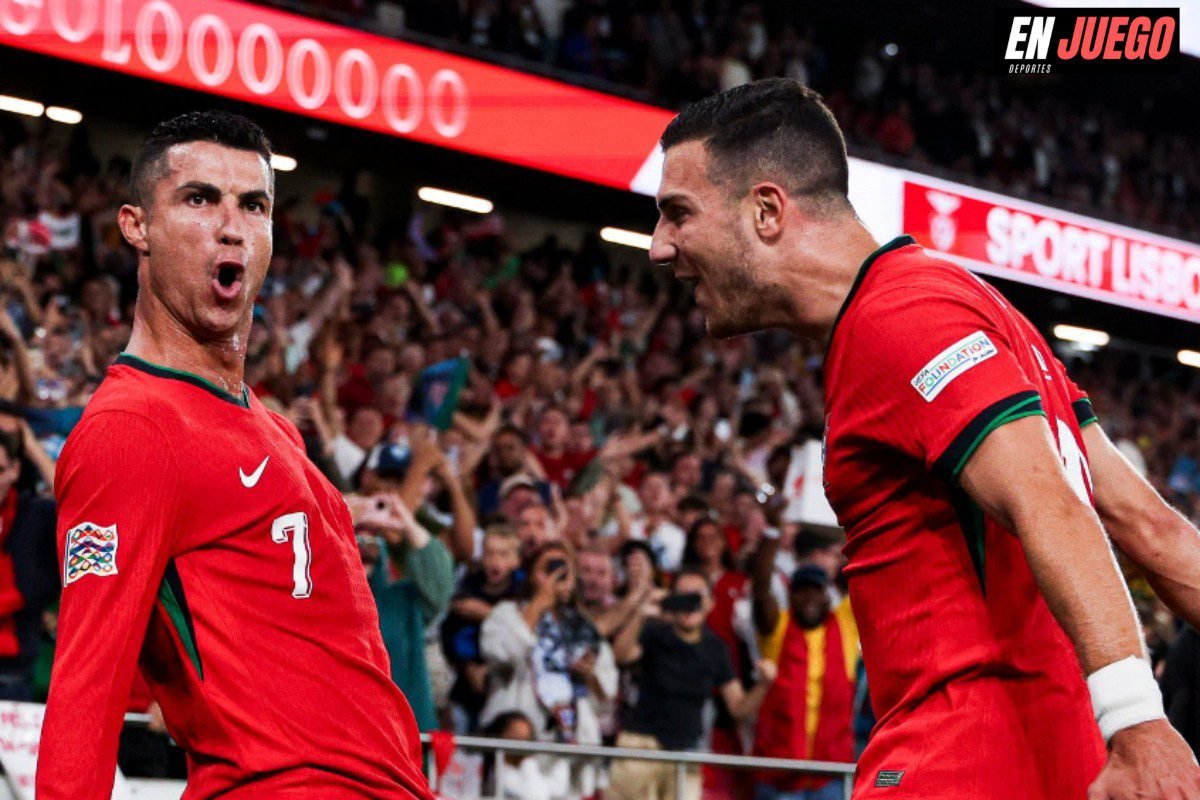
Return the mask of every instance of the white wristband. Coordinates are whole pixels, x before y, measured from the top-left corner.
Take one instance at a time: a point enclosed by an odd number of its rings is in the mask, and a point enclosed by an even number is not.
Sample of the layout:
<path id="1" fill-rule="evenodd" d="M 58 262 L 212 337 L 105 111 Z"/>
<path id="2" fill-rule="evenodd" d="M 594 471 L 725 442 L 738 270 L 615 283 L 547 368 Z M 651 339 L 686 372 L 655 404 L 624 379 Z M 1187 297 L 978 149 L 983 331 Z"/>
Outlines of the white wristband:
<path id="1" fill-rule="evenodd" d="M 1087 685 L 1091 696 L 1093 708 L 1101 733 L 1106 743 L 1119 731 L 1139 723 L 1166 718 L 1161 692 L 1146 659 L 1130 656 L 1106 666 L 1087 677 Z"/>

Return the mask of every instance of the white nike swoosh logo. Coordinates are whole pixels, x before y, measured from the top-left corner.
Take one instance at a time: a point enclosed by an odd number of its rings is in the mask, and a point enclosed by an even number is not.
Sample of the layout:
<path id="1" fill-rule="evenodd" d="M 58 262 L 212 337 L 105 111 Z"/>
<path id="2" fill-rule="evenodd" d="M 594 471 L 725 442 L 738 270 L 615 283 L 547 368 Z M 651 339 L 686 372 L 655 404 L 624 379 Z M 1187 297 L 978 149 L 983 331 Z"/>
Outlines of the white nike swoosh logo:
<path id="1" fill-rule="evenodd" d="M 261 463 L 253 473 L 248 476 L 239 466 L 239 473 L 243 486 L 247 488 L 252 488 L 257 485 L 270 457 L 268 455 Z"/>

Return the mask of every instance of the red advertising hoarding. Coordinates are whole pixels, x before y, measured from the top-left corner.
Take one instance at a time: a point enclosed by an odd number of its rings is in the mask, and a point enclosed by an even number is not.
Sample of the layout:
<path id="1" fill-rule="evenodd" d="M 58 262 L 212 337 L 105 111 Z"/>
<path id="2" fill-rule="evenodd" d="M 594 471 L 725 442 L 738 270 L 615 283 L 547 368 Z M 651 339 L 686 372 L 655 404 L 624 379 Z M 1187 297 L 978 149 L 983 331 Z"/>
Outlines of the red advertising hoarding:
<path id="1" fill-rule="evenodd" d="M 0 44 L 382 133 L 399 136 L 626 190 L 657 185 L 656 143 L 672 112 L 443 52 L 233 0 L 0 0 Z"/>
<path id="2" fill-rule="evenodd" d="M 1200 321 L 1200 246 L 1062 211 L 907 173 L 903 190 L 903 228 L 924 246 L 982 273 L 1128 307 L 1192 321 Z"/>

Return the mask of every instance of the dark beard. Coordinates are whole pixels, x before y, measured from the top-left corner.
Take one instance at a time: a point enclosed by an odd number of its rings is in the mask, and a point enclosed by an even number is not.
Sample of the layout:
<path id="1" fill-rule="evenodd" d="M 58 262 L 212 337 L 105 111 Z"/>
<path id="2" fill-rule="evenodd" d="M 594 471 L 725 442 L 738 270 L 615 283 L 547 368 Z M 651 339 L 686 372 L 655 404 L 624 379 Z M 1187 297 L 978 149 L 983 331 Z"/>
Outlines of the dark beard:
<path id="1" fill-rule="evenodd" d="M 715 338 L 725 338 L 755 332 L 763 329 L 762 316 L 758 312 L 763 300 L 762 291 L 751 278 L 751 269 L 746 259 L 747 243 L 739 234 L 737 248 L 724 263 L 733 265 L 722 275 L 722 283 L 717 294 L 720 312 L 706 314 L 707 330 Z"/>

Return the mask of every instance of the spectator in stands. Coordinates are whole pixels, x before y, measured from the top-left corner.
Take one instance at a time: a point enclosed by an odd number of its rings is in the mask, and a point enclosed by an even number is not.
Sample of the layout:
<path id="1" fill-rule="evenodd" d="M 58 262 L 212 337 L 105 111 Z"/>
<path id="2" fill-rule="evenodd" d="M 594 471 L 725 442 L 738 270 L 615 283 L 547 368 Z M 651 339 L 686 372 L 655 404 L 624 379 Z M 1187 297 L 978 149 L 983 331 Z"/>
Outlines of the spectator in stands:
<path id="1" fill-rule="evenodd" d="M 594 450 L 584 451 L 572 451 L 568 449 L 570 428 L 568 414 L 562 407 L 552 406 L 543 411 L 538 426 L 538 443 L 534 451 L 544 471 L 548 481 L 565 491 L 576 474 L 599 454 Z"/>
<path id="2" fill-rule="evenodd" d="M 570 421 L 566 410 L 559 406 L 550 406 L 543 411 L 538 424 L 538 437 L 537 444 L 533 451 L 544 470 L 545 479 L 565 493 L 573 480 L 593 459 L 609 462 L 627 455 L 631 455 L 661 441 L 664 432 L 658 430 L 647 433 L 625 437 L 611 437 L 601 449 L 570 450 Z"/>
<path id="3" fill-rule="evenodd" d="M 838 582 L 846 560 L 842 552 L 841 534 L 833 535 L 815 530 L 801 525 L 794 541 L 793 550 L 795 557 L 795 566 L 813 564 L 820 567 L 830 578 L 828 590 L 832 608 L 837 609 L 848 599 Z"/>
<path id="4" fill-rule="evenodd" d="M 580 607 L 596 622 L 619 603 L 616 594 L 616 577 L 614 561 L 607 550 L 591 548 L 577 552 L 577 562 L 579 573 L 579 587 Z"/>
<path id="5" fill-rule="evenodd" d="M 350 413 L 346 430 L 336 435 L 333 441 L 333 458 L 342 480 L 349 484 L 355 482 L 369 454 L 382 440 L 384 432 L 384 417 L 377 409 L 367 406 L 362 406 Z"/>
<path id="6" fill-rule="evenodd" d="M 513 753 L 504 756 L 502 774 L 499 778 L 499 792 L 496 787 L 495 760 L 489 759 L 485 762 L 484 775 L 484 790 L 487 797 L 497 796 L 509 800 L 550 800 L 563 794 L 569 782 L 565 761 L 554 762 L 549 770 L 545 769 L 546 761 L 532 756 Z M 533 724 L 521 711 L 508 711 L 498 715 L 482 732 L 485 737 L 525 742 L 536 741 Z"/>
<path id="7" fill-rule="evenodd" d="M 0 433 L 0 699 L 30 702 L 34 700 L 34 669 L 39 653 L 43 611 L 56 598 L 60 568 L 55 547 L 55 505 L 53 501 L 16 489 L 22 469 L 22 450 L 30 444 L 39 448 L 27 424 L 21 422 L 20 433 Z"/>
<path id="8" fill-rule="evenodd" d="M 775 676 L 775 664 L 765 660 L 757 664 L 759 682 L 747 693 L 737 679 L 725 645 L 704 622 L 713 605 L 708 578 L 700 571 L 688 567 L 677 575 L 672 594 L 662 601 L 662 619 L 648 618 L 644 612 L 618 636 L 613 648 L 621 666 L 637 665 L 637 699 L 626 717 L 624 729 L 616 741 L 619 747 L 674 750 L 701 749 L 703 707 L 712 693 L 717 690 L 735 718 L 744 719 L 754 716 Z M 676 770 L 673 764 L 619 760 L 614 762 L 609 792 L 618 800 L 667 799 L 677 797 Z M 699 800 L 701 788 L 699 770 L 689 769 L 684 797 Z"/>
<path id="9" fill-rule="evenodd" d="M 533 721 L 537 739 L 595 744 L 600 742 L 599 720 L 605 705 L 615 697 L 618 675 L 611 648 L 590 621 L 576 607 L 574 597 L 577 578 L 569 549 L 560 542 L 547 542 L 540 547 L 525 561 L 525 581 L 520 602 L 506 601 L 496 606 L 483 623 L 480 640 L 483 655 L 491 667 L 490 693 L 480 718 L 485 725 L 504 711 L 519 710 Z"/>
<path id="10" fill-rule="evenodd" d="M 629 540 L 624 543 L 618 553 L 618 561 L 625 581 L 619 593 L 623 597 L 640 590 L 647 586 L 658 586 L 660 575 L 654 553 L 647 542 L 640 540 Z"/>
<path id="11" fill-rule="evenodd" d="M 681 566 L 687 537 L 683 529 L 673 521 L 671 516 L 676 506 L 671 491 L 669 478 L 665 473 L 655 472 L 643 477 L 639 492 L 641 511 L 632 516 L 628 536 L 634 540 L 647 541 L 655 556 L 655 561 L 662 570 L 675 573 Z"/>
<path id="12" fill-rule="evenodd" d="M 404 693 L 422 732 L 439 728 L 424 650 L 426 626 L 447 608 L 453 589 L 453 561 L 445 546 L 417 521 L 401 499 L 394 493 L 355 499 L 355 518 L 361 556 L 378 609 L 384 644 L 389 655 L 393 680 Z"/>
<path id="13" fill-rule="evenodd" d="M 477 536 L 475 512 L 459 476 L 439 444 L 436 433 L 424 425 L 416 424 L 405 427 L 396 427 L 386 442 L 376 447 L 365 464 L 361 474 L 360 489 L 363 494 L 395 493 L 426 527 L 439 537 L 445 534 L 445 544 L 455 558 L 462 561 L 469 561 L 475 556 Z M 440 487 L 450 502 L 448 511 L 440 510 L 433 501 L 436 490 Z"/>
<path id="14" fill-rule="evenodd" d="M 746 644 L 737 631 L 736 613 L 740 603 L 744 608 L 750 582 L 745 574 L 735 569 L 728 543 L 719 523 L 710 517 L 699 517 L 691 527 L 683 560 L 685 567 L 703 572 L 712 588 L 712 602 L 706 623 L 726 647 L 736 678 L 744 683 L 749 680 L 752 669 Z M 718 694 L 717 713 L 711 730 L 710 749 L 716 753 L 739 755 L 744 753 L 739 722 Z M 750 788 L 747 771 L 717 769 L 706 767 L 703 772 L 705 791 L 719 797 L 735 797 L 748 795 Z"/>
<path id="15" fill-rule="evenodd" d="M 497 431 L 492 441 L 490 455 L 492 477 L 480 486 L 477 497 L 477 509 L 481 519 L 488 520 L 501 512 L 502 487 L 515 485 L 505 481 L 518 475 L 524 475 L 529 478 L 544 504 L 551 503 L 550 484 L 535 477 L 535 470 L 541 467 L 537 458 L 529 448 L 528 439 L 522 430 L 512 425 L 506 425 Z"/>
<path id="16" fill-rule="evenodd" d="M 514 530 L 508 526 L 497 525 L 489 528 L 484 535 L 480 566 L 463 576 L 451 601 L 449 613 L 441 625 L 440 637 L 445 656 L 456 672 L 456 678 L 449 696 L 452 706 L 455 731 L 466 734 L 478 727 L 478 717 L 487 698 L 488 668 L 483 656 L 479 640 L 480 626 L 498 603 L 516 599 L 519 587 L 518 572 L 521 563 L 520 542 Z"/>
<path id="17" fill-rule="evenodd" d="M 758 756 L 845 762 L 853 759 L 852 717 L 858 653 L 857 635 L 832 614 L 828 592 L 829 575 L 812 563 L 799 567 L 792 576 L 787 607 L 781 607 L 770 587 L 779 537 L 766 536 L 753 559 L 752 583 L 754 624 L 760 636 L 760 653 L 778 663 L 778 676 L 767 697 L 756 727 L 754 754 Z M 838 800 L 843 791 L 839 781 L 824 777 L 792 773 L 762 772 L 756 789 L 755 800 Z"/>
<path id="18" fill-rule="evenodd" d="M 634 623 L 638 614 L 658 614 L 657 604 L 666 594 L 665 590 L 659 589 L 654 585 L 652 568 L 635 568 L 628 571 L 628 580 L 623 595 L 618 597 L 616 591 L 616 570 L 613 558 L 603 546 L 593 546 L 578 553 L 581 609 L 590 616 L 600 633 L 611 642 L 629 625 Z"/>
<path id="19" fill-rule="evenodd" d="M 523 556 L 528 556 L 549 542 L 562 542 L 559 525 L 552 511 L 538 499 L 532 498 L 522 506 L 515 516 L 515 526 L 521 546 Z M 525 487 L 532 484 L 520 484 Z"/>

